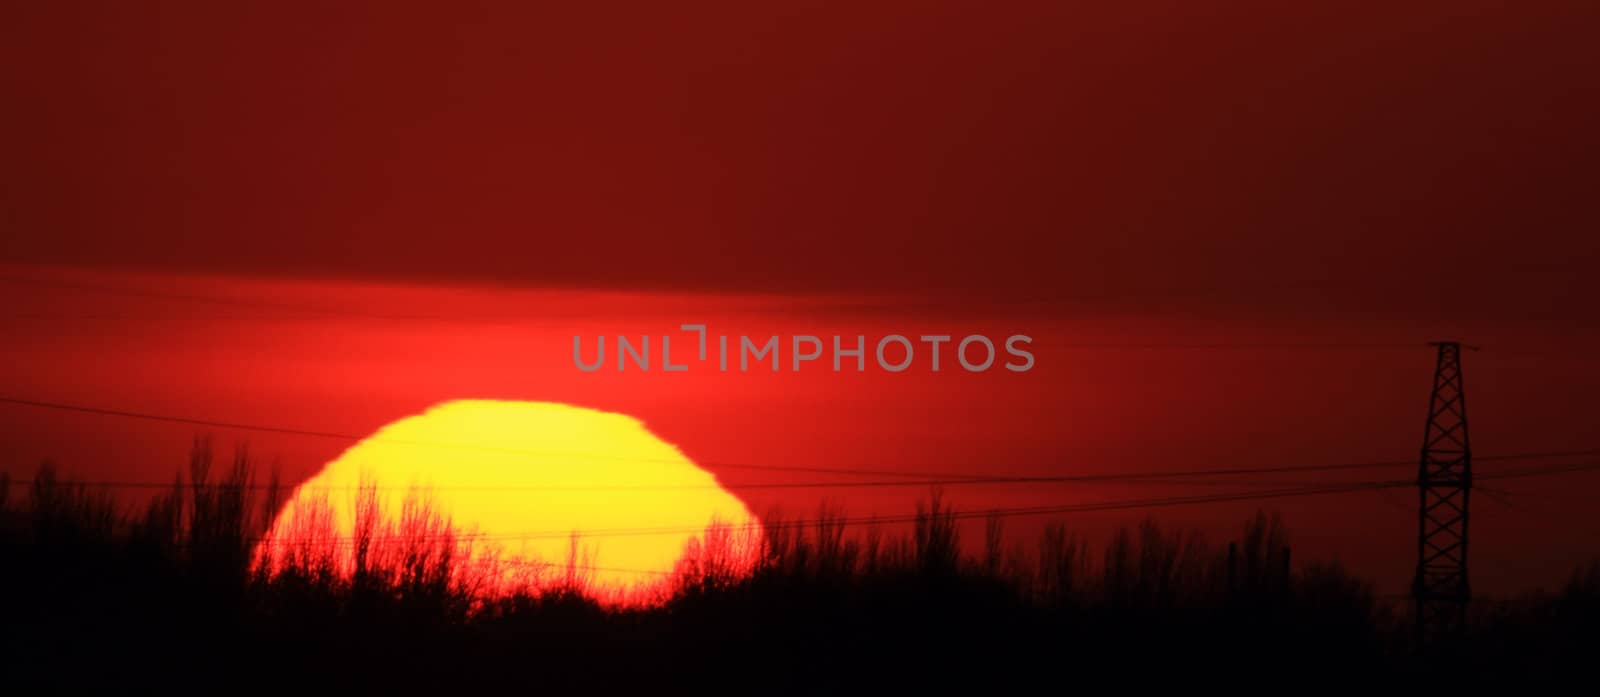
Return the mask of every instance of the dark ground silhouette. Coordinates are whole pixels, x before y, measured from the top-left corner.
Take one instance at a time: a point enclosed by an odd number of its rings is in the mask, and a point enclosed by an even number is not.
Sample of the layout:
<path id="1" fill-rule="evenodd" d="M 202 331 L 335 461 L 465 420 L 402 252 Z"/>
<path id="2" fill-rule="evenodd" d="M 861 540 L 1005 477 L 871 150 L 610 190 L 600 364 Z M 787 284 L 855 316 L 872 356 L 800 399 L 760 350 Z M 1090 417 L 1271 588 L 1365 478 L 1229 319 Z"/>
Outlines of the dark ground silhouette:
<path id="1" fill-rule="evenodd" d="M 949 508 L 935 493 L 912 526 L 881 530 L 845 525 L 842 512 L 823 509 L 802 522 L 770 516 L 750 574 L 729 572 L 731 547 L 712 533 L 663 584 L 661 605 L 628 609 L 604 606 L 583 596 L 576 562 L 522 593 L 485 600 L 453 566 L 454 541 L 436 536 L 389 540 L 390 555 L 373 548 L 348 572 L 339 570 L 334 552 L 310 553 L 265 566 L 251 552 L 279 498 L 273 486 L 254 486 L 244 459 L 218 477 L 200 455 L 187 476 L 138 511 L 120 509 L 107 492 L 63 481 L 47 466 L 30 482 L 0 484 L 0 590 L 6 602 L 0 648 L 14 692 L 329 692 L 466 694 L 791 693 L 795 694 L 1065 692 L 1179 683 L 1274 691 L 1377 681 L 1522 680 L 1586 674 L 1600 617 L 1600 564 L 1586 567 L 1562 590 L 1474 604 L 1471 626 L 1459 644 L 1422 656 L 1412 646 L 1405 602 L 1375 597 L 1370 585 L 1334 564 L 1289 563 L 1288 536 L 1274 515 L 1247 520 L 1236 539 L 1213 542 L 1148 521 L 1092 548 L 1056 524 L 1026 548 L 1006 546 L 998 518 L 989 521 L 980 540 L 963 541 Z"/>

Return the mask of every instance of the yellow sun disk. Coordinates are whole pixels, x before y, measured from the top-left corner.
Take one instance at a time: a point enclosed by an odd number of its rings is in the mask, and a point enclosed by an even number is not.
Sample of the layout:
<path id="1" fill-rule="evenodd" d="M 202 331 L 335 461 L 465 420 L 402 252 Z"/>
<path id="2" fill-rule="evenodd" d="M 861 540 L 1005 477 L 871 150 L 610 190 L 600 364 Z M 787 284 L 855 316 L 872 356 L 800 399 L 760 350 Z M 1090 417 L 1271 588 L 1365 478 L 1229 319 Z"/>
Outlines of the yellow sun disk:
<path id="1" fill-rule="evenodd" d="M 355 532 L 356 495 L 362 486 L 374 486 L 383 517 L 397 521 L 407 497 L 418 493 L 459 532 L 478 535 L 474 542 L 481 550 L 486 543 L 515 568 L 527 568 L 528 563 L 564 565 L 569 555 L 571 533 L 578 533 L 589 578 L 602 585 L 633 586 L 672 571 L 687 542 L 713 521 L 747 527 L 755 521 L 744 505 L 672 445 L 655 436 L 633 417 L 554 403 L 466 400 L 445 403 L 388 425 L 345 452 L 297 489 L 268 538 L 281 543 L 305 532 L 293 519 L 296 511 L 325 500 L 333 515 L 332 527 L 339 538 L 348 540 Z"/>

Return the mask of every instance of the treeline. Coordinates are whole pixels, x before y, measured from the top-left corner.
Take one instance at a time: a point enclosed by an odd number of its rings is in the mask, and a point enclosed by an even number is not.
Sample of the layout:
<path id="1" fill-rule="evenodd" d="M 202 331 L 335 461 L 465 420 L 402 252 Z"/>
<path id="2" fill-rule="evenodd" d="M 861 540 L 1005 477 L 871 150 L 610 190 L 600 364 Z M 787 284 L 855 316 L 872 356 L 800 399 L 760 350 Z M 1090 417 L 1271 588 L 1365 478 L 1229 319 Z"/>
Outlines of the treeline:
<path id="1" fill-rule="evenodd" d="M 69 481 L 48 465 L 23 485 L 0 478 L 0 595 L 7 603 L 1 649 L 19 685 L 70 691 L 255 691 L 276 689 L 451 693 L 486 689 L 607 694 L 637 690 L 850 694 L 874 690 L 993 691 L 1050 681 L 1207 680 L 1242 670 L 1261 676 L 1321 675 L 1320 681 L 1439 676 L 1545 677 L 1583 666 L 1595 648 L 1600 608 L 1600 565 L 1585 566 L 1562 591 L 1476 604 L 1469 633 L 1447 651 L 1420 655 L 1411 644 L 1405 604 L 1379 601 L 1369 584 L 1334 564 L 1293 560 L 1288 534 L 1278 517 L 1263 513 L 1243 522 L 1235 538 L 1216 542 L 1148 520 L 1094 546 L 1057 523 L 1027 543 L 1009 539 L 999 516 L 986 520 L 976 540 L 964 540 L 954 509 L 934 491 L 908 526 L 854 525 L 842 510 L 825 507 L 800 519 L 769 512 L 758 536 L 715 525 L 690 545 L 677 569 L 649 588 L 648 602 L 616 603 L 595 587 L 576 540 L 571 555 L 508 577 L 504 560 L 417 500 L 392 513 L 359 506 L 355 536 L 337 539 L 312 515 L 302 531 L 263 547 L 283 493 L 272 476 L 260 482 L 245 454 L 220 467 L 201 443 L 185 474 L 138 509 L 123 506 L 104 489 Z"/>

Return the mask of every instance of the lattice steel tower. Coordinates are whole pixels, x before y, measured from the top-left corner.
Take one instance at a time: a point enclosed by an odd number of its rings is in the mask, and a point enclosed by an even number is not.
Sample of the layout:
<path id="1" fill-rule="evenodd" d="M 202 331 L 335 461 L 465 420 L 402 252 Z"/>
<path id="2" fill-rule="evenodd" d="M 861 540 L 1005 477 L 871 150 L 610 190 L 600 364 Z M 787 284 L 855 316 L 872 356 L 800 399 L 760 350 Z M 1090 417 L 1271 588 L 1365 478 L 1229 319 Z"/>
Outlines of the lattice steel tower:
<path id="1" fill-rule="evenodd" d="M 1460 342 L 1433 342 L 1439 349 L 1418 477 L 1420 509 L 1417 568 L 1413 588 L 1418 644 L 1425 647 L 1453 637 L 1464 627 L 1470 591 L 1468 576 L 1468 544 L 1469 500 L 1472 481 L 1470 445 L 1461 360 Z"/>

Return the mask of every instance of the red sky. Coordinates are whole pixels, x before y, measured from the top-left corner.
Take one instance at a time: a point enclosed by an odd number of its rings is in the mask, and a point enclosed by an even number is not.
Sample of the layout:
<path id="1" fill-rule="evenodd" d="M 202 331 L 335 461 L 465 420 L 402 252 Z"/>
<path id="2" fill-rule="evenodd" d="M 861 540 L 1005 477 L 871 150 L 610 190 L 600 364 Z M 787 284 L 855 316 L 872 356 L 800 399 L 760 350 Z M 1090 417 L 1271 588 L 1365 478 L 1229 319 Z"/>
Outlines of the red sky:
<path id="1" fill-rule="evenodd" d="M 494 397 L 564 401 L 633 413 L 699 461 L 1013 474 L 1135 471 L 1405 459 L 1417 454 L 1432 364 L 1424 340 L 1458 338 L 1485 346 L 1466 362 L 1474 444 L 1480 454 L 1598 448 L 1594 316 L 1600 104 L 1600 12 L 1593 3 L 1406 3 L 1404 7 L 1352 8 L 1342 3 L 963 4 L 735 3 L 577 9 L 475 3 L 420 9 L 192 3 L 90 4 L 8 2 L 0 11 L 0 256 L 4 264 L 0 396 L 358 434 L 447 398 Z M 1027 374 L 581 374 L 570 364 L 571 336 L 659 334 L 688 321 L 743 334 L 1029 333 L 1038 364 Z M 1592 474 L 1498 483 L 1505 499 L 1474 498 L 1474 584 L 1490 591 L 1554 582 L 1597 548 L 1582 492 Z M 47 455 L 85 476 L 169 478 L 196 428 L 2 406 L 5 471 L 24 474 Z M 1405 588 L 1414 551 L 1414 495 L 1400 491 L 1280 502 L 1306 559 L 1339 555 L 1395 592 Z M 995 487 L 952 494 L 976 507 L 1150 496 L 1150 489 Z M 339 450 L 335 441 L 217 432 L 224 444 L 242 438 L 302 477 Z M 1248 506 L 1157 510 L 1161 518 L 1227 532 Z M 853 512 L 903 510 L 920 491 L 834 491 Z M 754 501 L 808 511 L 822 493 L 789 490 Z M 1341 344 L 1323 349 L 1244 348 L 1240 345 Z M 1105 514 L 1083 522 L 1091 531 L 1120 519 Z"/>

